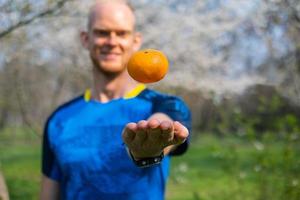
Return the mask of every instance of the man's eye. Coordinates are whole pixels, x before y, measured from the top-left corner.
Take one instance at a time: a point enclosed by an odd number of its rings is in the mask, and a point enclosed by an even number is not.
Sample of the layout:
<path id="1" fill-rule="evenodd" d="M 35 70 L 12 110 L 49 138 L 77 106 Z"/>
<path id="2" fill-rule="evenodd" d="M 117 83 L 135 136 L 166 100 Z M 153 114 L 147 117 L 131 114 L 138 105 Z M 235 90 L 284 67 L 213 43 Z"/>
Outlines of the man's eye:
<path id="1" fill-rule="evenodd" d="M 120 31 L 116 32 L 116 35 L 119 37 L 126 37 L 130 35 L 130 32 L 128 31 Z"/>
<path id="2" fill-rule="evenodd" d="M 94 33 L 96 36 L 103 37 L 107 37 L 111 34 L 110 33 L 109 31 L 99 30 L 95 30 Z"/>

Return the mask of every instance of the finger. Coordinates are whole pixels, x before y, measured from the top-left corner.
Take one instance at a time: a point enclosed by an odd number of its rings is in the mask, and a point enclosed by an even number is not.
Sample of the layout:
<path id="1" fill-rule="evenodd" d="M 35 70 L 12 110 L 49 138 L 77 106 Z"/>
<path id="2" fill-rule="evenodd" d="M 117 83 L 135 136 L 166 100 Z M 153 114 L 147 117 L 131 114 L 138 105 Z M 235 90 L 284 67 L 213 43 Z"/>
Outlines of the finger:
<path id="1" fill-rule="evenodd" d="M 138 131 L 142 130 L 147 129 L 148 125 L 147 121 L 143 120 L 142 120 L 138 122 L 137 125 Z"/>
<path id="2" fill-rule="evenodd" d="M 138 127 L 137 128 L 137 124 L 132 122 L 128 123 L 125 127 L 127 129 L 131 130 L 132 132 L 136 132 Z"/>
<path id="3" fill-rule="evenodd" d="M 167 121 L 163 121 L 160 125 L 162 132 L 161 134 L 163 142 L 167 144 L 167 145 L 173 140 L 174 132 L 173 134 L 174 129 L 173 124 L 171 122 Z"/>
<path id="4" fill-rule="evenodd" d="M 137 131 L 136 138 L 135 138 L 137 142 L 138 143 L 140 144 L 146 139 L 147 135 L 147 129 L 148 125 L 147 121 L 143 120 L 142 120 L 138 122 L 137 127 Z"/>
<path id="5" fill-rule="evenodd" d="M 156 119 L 150 119 L 148 122 L 148 136 L 151 141 L 157 141 L 159 140 L 161 135 L 160 122 Z"/>
<path id="6" fill-rule="evenodd" d="M 159 120 L 155 119 L 150 119 L 148 122 L 148 124 L 149 128 L 154 129 L 158 128 L 160 124 Z"/>
<path id="7" fill-rule="evenodd" d="M 189 134 L 189 133 L 188 129 L 179 122 L 177 121 L 176 121 L 173 123 L 174 127 L 174 144 L 180 144 L 184 142 L 187 138 Z"/>
<path id="8" fill-rule="evenodd" d="M 133 141 L 136 135 L 137 125 L 136 123 L 128 123 L 125 127 L 122 134 L 123 141 L 128 145 L 129 144 Z"/>

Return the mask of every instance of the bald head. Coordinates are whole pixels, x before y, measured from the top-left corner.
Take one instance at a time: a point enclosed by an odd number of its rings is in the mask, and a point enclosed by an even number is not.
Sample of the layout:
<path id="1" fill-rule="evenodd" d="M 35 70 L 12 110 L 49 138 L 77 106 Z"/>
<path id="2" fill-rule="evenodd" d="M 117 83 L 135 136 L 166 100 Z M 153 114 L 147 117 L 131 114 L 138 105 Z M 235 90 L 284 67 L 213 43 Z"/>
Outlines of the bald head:
<path id="1" fill-rule="evenodd" d="M 97 0 L 90 9 L 89 13 L 88 30 L 81 32 L 81 41 L 84 47 L 88 50 L 95 69 L 106 76 L 124 74 L 126 74 L 126 65 L 132 53 L 140 48 L 142 40 L 141 34 L 135 31 L 135 17 L 132 9 L 125 0 Z"/>
<path id="2" fill-rule="evenodd" d="M 124 0 L 96 0 L 95 2 L 90 8 L 88 16 L 88 21 L 87 26 L 88 30 L 90 30 L 96 18 L 99 18 L 104 17 L 114 12 L 121 18 L 122 17 L 132 24 L 134 30 L 135 26 L 135 21 L 134 10 L 132 6 L 130 5 L 128 1 Z"/>

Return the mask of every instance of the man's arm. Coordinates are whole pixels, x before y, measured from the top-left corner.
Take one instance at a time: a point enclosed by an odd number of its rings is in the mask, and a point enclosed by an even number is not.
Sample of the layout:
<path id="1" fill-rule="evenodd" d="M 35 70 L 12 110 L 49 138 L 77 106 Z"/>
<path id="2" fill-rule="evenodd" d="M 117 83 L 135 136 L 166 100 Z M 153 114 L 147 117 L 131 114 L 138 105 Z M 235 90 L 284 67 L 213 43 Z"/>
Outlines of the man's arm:
<path id="1" fill-rule="evenodd" d="M 41 185 L 40 200 L 59 200 L 59 183 L 49 178 L 44 175 L 42 177 Z"/>
<path id="2" fill-rule="evenodd" d="M 180 123 L 172 120 L 171 118 L 166 115 L 162 113 L 156 113 L 151 116 L 147 121 L 145 120 L 140 121 L 137 123 L 128 123 L 123 132 L 123 139 L 128 148 L 135 160 L 141 159 L 143 158 L 159 156 L 162 152 L 166 155 L 176 148 L 176 146 L 183 143 L 187 139 L 189 132 L 187 128 Z"/>

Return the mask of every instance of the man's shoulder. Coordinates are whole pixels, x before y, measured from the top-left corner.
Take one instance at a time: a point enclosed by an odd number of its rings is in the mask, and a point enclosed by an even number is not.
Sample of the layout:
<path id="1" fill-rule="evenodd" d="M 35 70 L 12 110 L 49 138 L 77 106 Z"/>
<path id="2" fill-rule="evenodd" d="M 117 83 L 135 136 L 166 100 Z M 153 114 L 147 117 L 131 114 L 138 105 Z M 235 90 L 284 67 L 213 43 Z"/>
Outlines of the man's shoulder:
<path id="1" fill-rule="evenodd" d="M 190 112 L 189 108 L 186 103 L 182 98 L 178 96 L 160 92 L 150 89 L 145 89 L 138 97 L 152 102 L 153 106 L 153 112 L 166 112 L 168 113 L 173 112 L 180 113 L 180 115 L 184 116 L 189 119 Z"/>
<path id="2" fill-rule="evenodd" d="M 82 103 L 84 103 L 83 95 L 78 96 L 62 104 L 56 108 L 48 118 L 48 122 L 54 119 L 64 118 L 65 119 L 70 115 L 81 106 Z"/>
<path id="3" fill-rule="evenodd" d="M 157 90 L 150 89 L 146 88 L 142 93 L 138 95 L 138 98 L 141 98 L 152 102 L 152 104 L 156 107 L 162 107 L 180 109 L 184 109 L 182 110 L 188 111 L 188 107 L 185 101 L 179 96 L 166 93 L 157 91 Z"/>
<path id="4" fill-rule="evenodd" d="M 151 101 L 163 101 L 167 100 L 180 101 L 184 101 L 178 96 L 174 95 L 163 92 L 162 92 L 152 89 L 146 88 L 148 89 L 146 89 L 138 95 L 138 98 L 142 98 Z"/>

